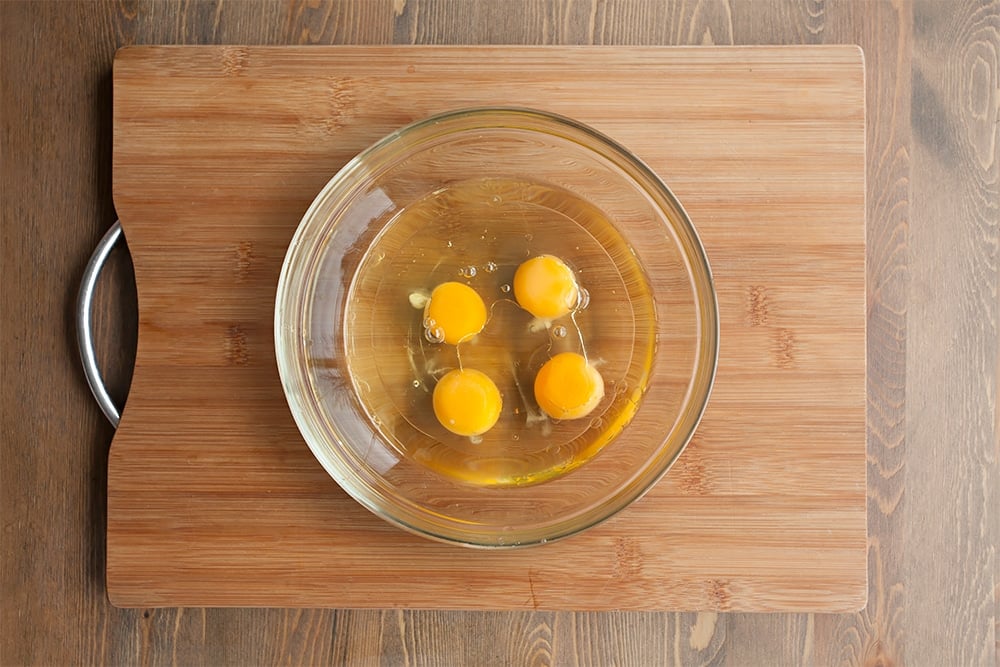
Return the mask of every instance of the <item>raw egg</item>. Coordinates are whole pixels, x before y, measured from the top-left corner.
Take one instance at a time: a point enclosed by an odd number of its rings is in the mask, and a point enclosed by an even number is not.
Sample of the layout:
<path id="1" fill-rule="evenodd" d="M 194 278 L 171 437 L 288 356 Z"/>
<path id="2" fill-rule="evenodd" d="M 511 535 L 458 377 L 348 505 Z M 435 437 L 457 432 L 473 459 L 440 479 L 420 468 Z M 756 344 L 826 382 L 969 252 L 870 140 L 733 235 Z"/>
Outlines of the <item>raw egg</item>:
<path id="1" fill-rule="evenodd" d="M 446 343 L 456 345 L 473 337 L 483 329 L 487 320 L 487 310 L 482 299 L 474 289 L 462 283 L 456 282 L 446 282 L 437 286 L 432 292 L 424 310 L 424 323 L 429 337 L 433 340 L 442 340 Z"/>
<path id="2" fill-rule="evenodd" d="M 434 413 L 440 423 L 448 430 L 458 435 L 472 437 L 481 435 L 493 427 L 499 419 L 502 406 L 502 398 L 497 386 L 486 374 L 474 369 L 455 369 L 444 375 L 435 386 L 432 399 Z"/>
<path id="3" fill-rule="evenodd" d="M 551 419 L 566 420 L 582 418 L 594 410 L 604 395 L 604 387 L 603 378 L 595 367 L 582 355 L 570 352 L 556 354 L 543 365 L 536 376 L 534 383 L 534 395 L 539 406 Z"/>
<path id="4" fill-rule="evenodd" d="M 551 255 L 540 255 L 527 260 L 520 265 L 516 271 L 513 282 L 513 290 L 518 304 L 527 311 L 541 320 L 551 320 L 567 314 L 575 308 L 579 300 L 580 291 L 573 272 L 561 259 Z"/>

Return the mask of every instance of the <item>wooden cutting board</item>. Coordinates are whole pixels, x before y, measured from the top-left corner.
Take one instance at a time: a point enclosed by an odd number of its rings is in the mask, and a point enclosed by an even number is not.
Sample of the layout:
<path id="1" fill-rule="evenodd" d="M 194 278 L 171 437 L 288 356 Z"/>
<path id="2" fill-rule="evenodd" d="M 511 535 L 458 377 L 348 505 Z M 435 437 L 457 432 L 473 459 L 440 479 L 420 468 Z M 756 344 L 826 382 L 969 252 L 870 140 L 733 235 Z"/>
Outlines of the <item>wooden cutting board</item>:
<path id="1" fill-rule="evenodd" d="M 150 47 L 124 48 L 114 66 L 114 197 L 135 266 L 140 316 L 134 383 L 108 461 L 107 584 L 112 603 L 123 606 L 293 606 L 509 609 L 857 610 L 866 601 L 865 130 L 863 57 L 855 47 L 648 48 L 592 47 Z M 715 390 L 701 428 L 672 470 L 648 495 L 607 523 L 569 540 L 525 550 L 488 552 L 435 543 L 394 528 L 357 505 L 326 475 L 298 434 L 283 397 L 273 353 L 272 318 L 276 282 L 287 244 L 314 195 L 351 156 L 399 126 L 446 109 L 492 104 L 531 106 L 578 118 L 630 147 L 669 183 L 699 228 L 716 276 L 721 316 L 721 353 Z"/>

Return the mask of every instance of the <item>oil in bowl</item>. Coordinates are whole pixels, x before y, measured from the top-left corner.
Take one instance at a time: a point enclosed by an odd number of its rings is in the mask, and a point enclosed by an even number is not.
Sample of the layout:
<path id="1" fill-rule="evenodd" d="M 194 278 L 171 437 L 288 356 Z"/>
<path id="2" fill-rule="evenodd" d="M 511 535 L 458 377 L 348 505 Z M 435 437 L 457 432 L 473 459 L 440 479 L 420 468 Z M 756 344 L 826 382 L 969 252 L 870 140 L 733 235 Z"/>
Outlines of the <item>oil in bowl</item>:
<path id="1" fill-rule="evenodd" d="M 347 300 L 345 334 L 350 381 L 370 421 L 399 454 L 437 473 L 468 484 L 497 487 L 525 486 L 549 480 L 582 465 L 613 440 L 633 417 L 649 377 L 656 339 L 656 319 L 648 279 L 630 246 L 602 211 L 565 188 L 545 182 L 508 178 L 474 178 L 446 185 L 402 208 L 373 241 L 357 267 Z M 437 389 L 443 378 L 456 379 L 455 371 L 479 373 L 468 377 L 478 383 L 492 383 L 498 393 L 478 403 L 454 405 L 461 417 L 475 420 L 477 410 L 486 410 L 486 430 L 446 423 L 447 401 Z M 570 404 L 587 376 L 595 380 L 580 409 L 557 410 L 546 403 L 546 393 Z M 577 358 L 585 378 L 571 367 Z"/>

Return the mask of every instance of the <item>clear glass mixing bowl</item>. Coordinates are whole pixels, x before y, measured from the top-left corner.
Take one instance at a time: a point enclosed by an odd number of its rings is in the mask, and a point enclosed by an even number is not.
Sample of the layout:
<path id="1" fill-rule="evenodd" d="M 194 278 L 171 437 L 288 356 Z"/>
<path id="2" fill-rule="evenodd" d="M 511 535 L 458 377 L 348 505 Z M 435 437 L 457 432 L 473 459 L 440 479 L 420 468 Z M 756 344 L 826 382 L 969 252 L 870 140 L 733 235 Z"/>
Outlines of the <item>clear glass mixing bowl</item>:
<path id="1" fill-rule="evenodd" d="M 719 332 L 716 297 L 706 255 L 691 221 L 665 184 L 633 154 L 601 133 L 568 118 L 528 109 L 488 108 L 448 112 L 399 129 L 356 157 L 329 181 L 306 212 L 289 247 L 278 284 L 275 314 L 275 339 L 278 367 L 288 403 L 304 439 L 324 468 L 355 500 L 390 522 L 426 537 L 476 547 L 509 547 L 546 543 L 594 526 L 634 502 L 666 472 L 692 436 L 706 406 L 715 375 Z M 481 219 L 449 218 L 447 209 L 427 230 L 416 229 L 392 242 L 403 212 L 460 183 L 482 184 L 482 211 L 493 221 L 480 237 L 500 254 L 526 239 L 525 256 L 536 251 L 560 253 L 602 288 L 589 284 L 592 304 L 581 316 L 589 330 L 608 334 L 606 373 L 622 371 L 610 387 L 597 417 L 580 424 L 557 424 L 508 441 L 514 450 L 548 463 L 535 478 L 486 474 L 478 483 L 427 464 L 420 452 L 441 448 L 462 471 L 477 470 L 476 448 L 462 449 L 430 421 L 428 388 L 413 360 L 413 333 L 397 318 L 420 318 L 407 310 L 405 286 L 420 283 L 421 270 L 467 264 L 470 249 L 452 244 L 449 234 L 463 239 Z M 495 442 L 479 468 L 498 471 L 504 466 Z M 595 228 L 571 222 L 581 210 L 598 215 L 607 223 Z M 587 455 L 560 459 L 561 450 L 590 437 Z M 411 271 L 399 266 L 409 251 L 426 263 Z M 524 398 L 507 391 L 503 410 L 516 410 Z M 569 227 L 549 229 L 542 216 L 551 213 Z M 572 205 L 549 204 L 551 191 L 563 194 Z"/>

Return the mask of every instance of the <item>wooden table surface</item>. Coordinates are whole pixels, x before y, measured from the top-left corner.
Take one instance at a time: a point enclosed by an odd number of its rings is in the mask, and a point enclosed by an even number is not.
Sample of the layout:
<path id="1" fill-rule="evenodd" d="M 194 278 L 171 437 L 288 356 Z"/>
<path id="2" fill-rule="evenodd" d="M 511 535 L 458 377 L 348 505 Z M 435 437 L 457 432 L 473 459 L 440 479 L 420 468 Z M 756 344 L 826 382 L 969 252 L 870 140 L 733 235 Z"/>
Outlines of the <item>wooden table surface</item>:
<path id="1" fill-rule="evenodd" d="M 998 426 L 998 266 L 1000 5 L 994 0 L 567 0 L 562 1 L 384 0 L 266 2 L 257 0 L 73 2 L 0 2 L 0 85 L 2 89 L 2 283 L 0 303 L 3 396 L 0 465 L 3 522 L 0 665 L 156 664 L 677 665 L 997 665 L 998 659 L 1000 496 Z M 358 44 L 516 43 L 521 44 L 860 44 L 866 56 L 868 108 L 869 605 L 851 615 L 670 613 L 464 612 L 237 609 L 119 610 L 108 605 L 104 583 L 106 465 L 112 431 L 86 389 L 76 352 L 73 321 L 75 294 L 88 254 L 115 217 L 111 195 L 111 63 L 115 49 L 125 44 Z M 100 357 L 119 401 L 125 398 L 136 341 L 135 295 L 127 254 L 118 251 L 100 286 L 95 323 Z"/>

